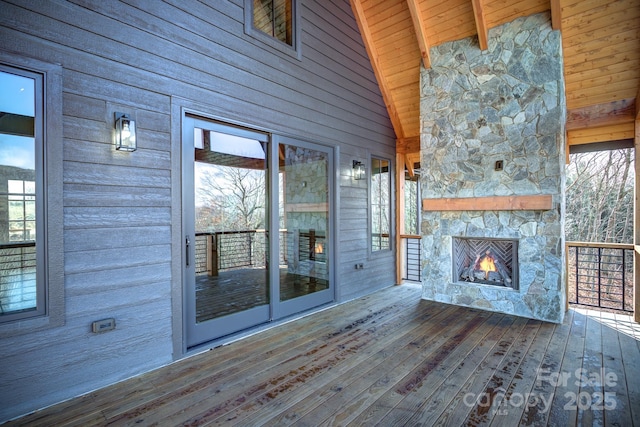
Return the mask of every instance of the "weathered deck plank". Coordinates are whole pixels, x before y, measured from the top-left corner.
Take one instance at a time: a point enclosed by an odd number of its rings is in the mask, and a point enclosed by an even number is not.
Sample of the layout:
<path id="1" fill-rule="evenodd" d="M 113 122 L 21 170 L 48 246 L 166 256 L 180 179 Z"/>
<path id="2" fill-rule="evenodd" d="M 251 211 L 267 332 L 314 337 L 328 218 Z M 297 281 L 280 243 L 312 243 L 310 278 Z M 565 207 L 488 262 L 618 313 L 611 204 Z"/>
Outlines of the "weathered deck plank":
<path id="1" fill-rule="evenodd" d="M 629 317 L 571 309 L 562 325 L 420 300 L 420 287 L 402 286 L 388 289 L 196 355 L 163 368 L 12 421 L 8 425 L 253 425 L 497 425 L 564 425 L 589 424 L 640 426 L 640 345 L 640 326 L 630 321 Z M 600 409 L 583 406 L 578 412 L 567 406 L 571 393 L 595 393 L 599 391 L 615 393 L 616 407 Z M 616 375 L 616 384 L 597 383 L 580 385 L 578 373 L 597 374 L 603 369 Z"/>

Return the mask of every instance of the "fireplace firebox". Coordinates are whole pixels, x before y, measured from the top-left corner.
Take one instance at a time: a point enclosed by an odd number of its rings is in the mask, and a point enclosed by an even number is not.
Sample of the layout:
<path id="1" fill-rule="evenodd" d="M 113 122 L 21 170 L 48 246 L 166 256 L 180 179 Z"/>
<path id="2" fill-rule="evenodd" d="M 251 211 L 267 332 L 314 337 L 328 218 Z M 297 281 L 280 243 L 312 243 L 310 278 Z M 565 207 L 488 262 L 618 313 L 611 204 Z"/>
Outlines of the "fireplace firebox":
<path id="1" fill-rule="evenodd" d="M 518 240 L 509 239 L 468 237 L 453 237 L 453 281 L 486 284 L 518 289 L 518 263 L 517 259 L 518 249 Z"/>

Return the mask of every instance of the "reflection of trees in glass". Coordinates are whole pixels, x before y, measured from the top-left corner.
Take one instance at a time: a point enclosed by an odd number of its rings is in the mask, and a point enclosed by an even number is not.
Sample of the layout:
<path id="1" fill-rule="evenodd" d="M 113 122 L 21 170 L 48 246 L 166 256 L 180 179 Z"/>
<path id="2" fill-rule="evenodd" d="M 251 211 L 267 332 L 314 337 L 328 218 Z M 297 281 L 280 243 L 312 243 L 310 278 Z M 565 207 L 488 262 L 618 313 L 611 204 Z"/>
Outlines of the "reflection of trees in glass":
<path id="1" fill-rule="evenodd" d="M 261 229 L 265 227 L 265 209 L 266 205 L 265 178 L 265 170 L 246 169 L 215 165 L 206 165 L 200 168 L 201 173 L 199 177 L 200 182 L 196 182 L 196 227 L 199 232 L 212 231 L 247 230 Z"/>
<path id="2" fill-rule="evenodd" d="M 616 243 L 633 243 L 634 174 L 633 165 L 634 160 L 633 149 L 620 149 L 601 152 L 573 154 L 570 157 L 570 163 L 567 167 L 567 189 L 566 194 L 567 212 L 565 225 L 567 240 L 574 241 Z"/>
<path id="3" fill-rule="evenodd" d="M 390 248 L 390 173 L 389 161 L 383 159 L 371 158 L 371 204 L 372 226 L 372 250 L 376 251 Z"/>
<path id="4" fill-rule="evenodd" d="M 406 173 L 405 180 L 404 194 L 405 200 L 405 226 L 404 233 L 416 235 L 418 234 L 418 208 L 419 204 L 418 195 L 418 178 L 416 174 L 413 179 Z"/>

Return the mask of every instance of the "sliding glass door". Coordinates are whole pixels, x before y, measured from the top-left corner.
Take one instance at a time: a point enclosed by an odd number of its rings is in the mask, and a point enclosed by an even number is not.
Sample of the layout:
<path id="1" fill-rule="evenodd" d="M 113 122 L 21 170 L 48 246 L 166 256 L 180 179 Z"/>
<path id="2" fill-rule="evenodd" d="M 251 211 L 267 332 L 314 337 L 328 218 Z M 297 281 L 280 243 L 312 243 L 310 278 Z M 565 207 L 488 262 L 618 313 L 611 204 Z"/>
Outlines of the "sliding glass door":
<path id="1" fill-rule="evenodd" d="M 284 256 L 280 268 L 277 304 L 273 304 L 276 317 L 281 317 L 333 301 L 332 264 L 333 247 L 331 205 L 333 182 L 333 162 L 332 149 L 288 138 L 276 137 L 278 160 L 278 226 L 281 230 L 280 247 Z"/>
<path id="2" fill-rule="evenodd" d="M 333 156 L 332 149 L 186 115 L 183 130 L 183 207 L 184 255 L 183 274 L 187 346 L 190 347 L 333 301 L 334 291 L 332 276 L 332 225 L 331 211 Z"/>

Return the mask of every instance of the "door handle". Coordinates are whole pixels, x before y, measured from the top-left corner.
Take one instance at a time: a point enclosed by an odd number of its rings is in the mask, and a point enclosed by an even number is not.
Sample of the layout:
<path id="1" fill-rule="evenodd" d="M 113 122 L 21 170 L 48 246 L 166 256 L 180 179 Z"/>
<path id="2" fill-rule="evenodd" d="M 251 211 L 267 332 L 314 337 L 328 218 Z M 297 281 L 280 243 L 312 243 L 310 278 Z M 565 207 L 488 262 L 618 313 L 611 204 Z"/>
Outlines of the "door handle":
<path id="1" fill-rule="evenodd" d="M 189 236 L 186 236 L 185 241 L 186 260 L 186 266 L 189 267 L 190 265 L 190 241 Z"/>

